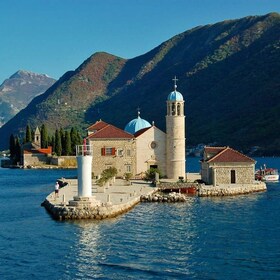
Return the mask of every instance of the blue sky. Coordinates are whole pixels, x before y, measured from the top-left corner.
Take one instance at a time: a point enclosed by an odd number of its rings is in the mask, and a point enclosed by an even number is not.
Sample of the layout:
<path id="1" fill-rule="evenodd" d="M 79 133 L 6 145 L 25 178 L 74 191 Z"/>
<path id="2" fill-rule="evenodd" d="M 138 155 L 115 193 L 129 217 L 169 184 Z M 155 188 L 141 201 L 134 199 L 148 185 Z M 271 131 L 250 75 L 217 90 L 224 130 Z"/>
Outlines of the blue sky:
<path id="1" fill-rule="evenodd" d="M 250 15 L 262 15 L 271 12 L 280 12 L 280 0 L 1 0 L 0 7 L 1 12 L 0 19 L 0 84 L 7 78 L 20 69 L 46 74 L 57 79 L 63 75 L 66 71 L 75 69 L 92 54 L 99 51 L 104 51 L 125 58 L 132 58 L 145 53 L 174 36 L 196 26 L 222 21 L 228 19 L 235 19 Z"/>

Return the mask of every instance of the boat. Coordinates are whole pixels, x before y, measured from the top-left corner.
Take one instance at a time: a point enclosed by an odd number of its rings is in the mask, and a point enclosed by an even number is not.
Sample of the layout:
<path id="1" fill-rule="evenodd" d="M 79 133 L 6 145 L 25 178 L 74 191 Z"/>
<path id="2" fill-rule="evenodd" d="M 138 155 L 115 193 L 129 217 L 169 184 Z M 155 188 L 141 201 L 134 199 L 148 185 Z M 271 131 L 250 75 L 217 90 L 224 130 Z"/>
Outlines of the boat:
<path id="1" fill-rule="evenodd" d="M 267 168 L 265 164 L 262 169 L 262 167 L 260 167 L 260 169 L 256 171 L 255 175 L 255 179 L 258 180 L 268 182 L 272 182 L 279 181 L 279 176 L 278 169 L 272 168 Z"/>

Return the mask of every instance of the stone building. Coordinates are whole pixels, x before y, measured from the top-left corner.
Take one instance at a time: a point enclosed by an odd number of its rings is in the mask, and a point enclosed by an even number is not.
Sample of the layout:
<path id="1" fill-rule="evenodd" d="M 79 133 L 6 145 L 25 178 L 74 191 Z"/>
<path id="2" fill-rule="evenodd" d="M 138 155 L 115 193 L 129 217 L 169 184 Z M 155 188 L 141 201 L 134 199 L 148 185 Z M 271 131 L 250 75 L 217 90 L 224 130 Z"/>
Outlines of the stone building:
<path id="1" fill-rule="evenodd" d="M 122 174 L 129 173 L 136 174 L 136 168 L 135 161 L 136 155 L 135 150 L 136 144 L 133 135 L 124 131 L 124 130 L 118 128 L 101 120 L 100 120 L 88 128 L 88 135 L 87 139 L 92 146 L 93 160 L 93 172 L 95 176 L 100 175 L 104 169 L 111 167 L 115 167 L 117 170 L 119 175 L 124 175 Z"/>
<path id="2" fill-rule="evenodd" d="M 24 167 L 32 166 L 36 166 L 44 164 L 49 164 L 52 152 L 52 147 L 45 148 L 41 148 L 41 136 L 39 128 L 37 127 L 34 134 L 34 138 L 32 142 L 27 143 L 22 146 L 22 163 Z"/>
<path id="3" fill-rule="evenodd" d="M 203 158 L 201 161 L 201 179 L 207 184 L 216 186 L 222 184 L 253 184 L 255 179 L 255 164 L 256 162 L 252 159 L 229 147 L 204 147 Z"/>
<path id="4" fill-rule="evenodd" d="M 105 169 L 109 167 L 113 167 L 117 168 L 119 177 L 126 173 L 131 173 L 135 176 L 140 176 L 150 168 L 158 168 L 165 177 L 173 179 L 185 178 L 186 167 L 185 162 L 185 127 L 184 102 L 182 94 L 176 90 L 176 76 L 174 82 L 174 90 L 167 96 L 166 133 L 162 131 L 154 125 L 145 120 L 140 117 L 140 113 L 138 110 L 138 116 L 127 124 L 123 130 L 101 120 L 92 125 L 88 129 L 87 141 L 93 146 L 93 173 L 97 176 Z"/>

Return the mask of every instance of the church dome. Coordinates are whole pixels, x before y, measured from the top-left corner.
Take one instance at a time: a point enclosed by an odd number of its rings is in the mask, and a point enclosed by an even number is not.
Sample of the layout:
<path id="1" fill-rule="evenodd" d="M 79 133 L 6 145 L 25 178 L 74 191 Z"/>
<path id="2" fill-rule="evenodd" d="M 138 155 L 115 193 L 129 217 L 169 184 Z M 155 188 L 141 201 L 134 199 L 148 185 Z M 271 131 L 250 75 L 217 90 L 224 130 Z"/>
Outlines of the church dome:
<path id="1" fill-rule="evenodd" d="M 174 82 L 174 91 L 171 92 L 168 96 L 167 101 L 184 101 L 183 99 L 183 95 L 179 92 L 176 90 L 177 86 L 176 81 L 177 83 L 178 78 L 177 80 L 176 75 L 174 79 L 173 78 Z"/>
<path id="2" fill-rule="evenodd" d="M 144 128 L 151 127 L 151 124 L 147 121 L 141 118 L 140 116 L 140 112 L 138 112 L 138 117 L 132 120 L 126 125 L 124 130 L 129 133 L 134 134 L 138 131 Z"/>
<path id="3" fill-rule="evenodd" d="M 171 92 L 168 96 L 167 100 L 170 101 L 183 101 L 183 95 L 179 92 L 175 90 Z"/>

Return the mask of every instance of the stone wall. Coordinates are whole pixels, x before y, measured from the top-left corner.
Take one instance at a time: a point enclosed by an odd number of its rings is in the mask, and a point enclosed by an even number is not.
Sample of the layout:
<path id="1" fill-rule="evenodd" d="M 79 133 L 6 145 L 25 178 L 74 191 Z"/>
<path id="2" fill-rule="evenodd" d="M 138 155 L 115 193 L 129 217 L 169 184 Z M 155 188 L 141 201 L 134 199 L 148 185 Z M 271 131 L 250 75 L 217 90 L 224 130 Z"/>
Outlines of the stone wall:
<path id="1" fill-rule="evenodd" d="M 50 164 L 58 166 L 66 166 L 77 167 L 77 163 L 76 156 L 62 156 L 56 157 L 58 156 L 53 156 L 50 161 Z"/>
<path id="2" fill-rule="evenodd" d="M 137 137 L 136 143 L 137 151 L 137 165 L 136 163 L 137 168 L 136 172 L 139 174 L 145 172 L 149 169 L 151 165 L 157 165 L 162 174 L 162 175 L 166 175 L 166 134 L 157 128 L 153 126 L 146 131 L 144 133 Z"/>
<path id="3" fill-rule="evenodd" d="M 100 175 L 104 169 L 111 167 L 117 168 L 118 174 L 117 176 L 122 176 L 126 173 L 132 173 L 134 176 L 136 173 L 136 162 L 135 141 L 131 139 L 118 139 L 120 140 L 112 139 L 114 140 L 106 139 L 108 140 L 100 139 L 91 139 L 90 142 L 93 148 L 93 159 L 92 170 L 95 176 Z M 106 147 L 111 148 L 115 148 L 117 154 L 113 155 L 101 155 L 101 149 Z M 132 169 L 129 172 L 129 167 Z"/>
<path id="4" fill-rule="evenodd" d="M 257 182 L 254 184 L 248 184 L 228 185 L 224 185 L 213 187 L 215 186 L 200 185 L 198 189 L 198 196 L 204 197 L 207 196 L 230 196 L 234 195 L 247 194 L 257 192 L 266 191 L 266 184 L 263 182 Z"/>
<path id="5" fill-rule="evenodd" d="M 128 202 L 118 205 L 111 205 L 110 203 L 106 203 L 93 207 L 85 207 L 81 208 L 73 206 L 59 205 L 55 205 L 51 203 L 47 198 L 42 204 L 55 220 L 73 220 L 90 219 L 94 219 L 98 220 L 115 217 L 119 215 L 128 211 L 140 202 L 140 196 Z"/>
<path id="6" fill-rule="evenodd" d="M 254 180 L 254 170 L 252 166 L 251 165 L 247 166 L 235 164 L 231 165 L 233 166 L 222 166 L 216 167 L 216 184 L 231 184 L 231 171 L 235 170 L 236 178 L 236 184 L 249 184 L 253 182 Z"/>
<path id="7" fill-rule="evenodd" d="M 235 170 L 235 184 L 253 184 L 254 180 L 255 165 L 251 163 L 221 163 L 217 164 L 217 163 L 212 164 L 206 163 L 202 163 L 201 170 L 202 180 L 208 184 L 214 184 L 214 178 L 216 178 L 215 184 L 231 184 L 231 172 Z M 214 175 L 214 169 L 216 174 Z"/>
<path id="8" fill-rule="evenodd" d="M 51 157 L 45 154 L 37 153 L 33 153 L 29 154 L 24 154 L 23 163 L 24 167 L 31 166 L 39 166 L 43 164 L 50 164 L 50 161 Z"/>

